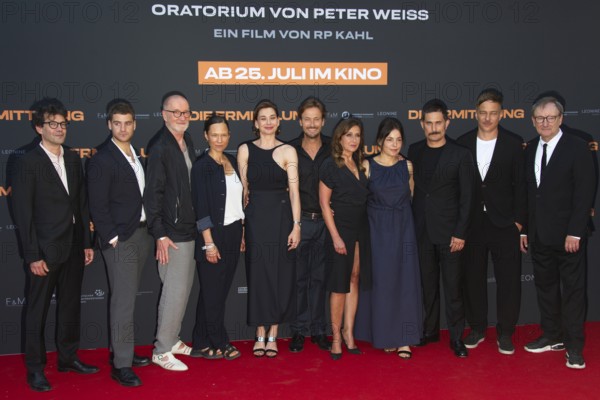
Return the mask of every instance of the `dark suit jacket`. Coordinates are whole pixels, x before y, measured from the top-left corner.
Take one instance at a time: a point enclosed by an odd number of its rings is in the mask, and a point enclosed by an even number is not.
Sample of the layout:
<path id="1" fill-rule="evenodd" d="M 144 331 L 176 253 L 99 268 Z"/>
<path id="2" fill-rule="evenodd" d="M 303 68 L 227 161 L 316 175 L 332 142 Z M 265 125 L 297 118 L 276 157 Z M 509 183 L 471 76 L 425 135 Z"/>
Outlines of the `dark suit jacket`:
<path id="1" fill-rule="evenodd" d="M 65 189 L 61 180 L 50 159 L 41 147 L 35 146 L 18 161 L 13 179 L 13 211 L 21 242 L 24 260 L 27 264 L 44 259 L 50 267 L 66 261 L 71 254 L 73 247 L 90 248 L 89 215 L 83 173 L 80 158 L 74 153 L 65 148 L 64 157 L 69 193 Z"/>
<path id="2" fill-rule="evenodd" d="M 194 240 L 197 234 L 195 226 L 195 215 L 192 203 L 190 181 L 185 159 L 176 140 L 165 125 L 150 140 L 147 147 L 148 155 L 146 162 L 146 184 L 143 198 L 148 222 L 149 233 L 157 240 L 162 237 L 167 236 L 175 242 L 189 241 Z M 190 160 L 194 162 L 196 158 L 193 143 L 190 134 L 186 132 L 184 136 Z"/>
<path id="3" fill-rule="evenodd" d="M 213 158 L 209 156 L 208 152 L 204 152 L 195 162 L 191 172 L 191 184 L 193 205 L 196 215 L 196 226 L 199 234 L 196 239 L 195 255 L 195 259 L 200 262 L 206 262 L 205 252 L 201 249 L 205 244 L 204 239 L 201 233 L 207 229 L 211 229 L 211 233 L 214 241 L 219 248 L 226 249 L 221 245 L 224 238 L 223 227 L 224 229 L 225 205 L 227 191 L 225 173 L 223 167 L 215 162 Z M 238 177 L 240 176 L 236 160 L 232 155 L 224 154 L 227 157 L 235 170 Z"/>
<path id="4" fill-rule="evenodd" d="M 135 173 L 129 162 L 113 142 L 111 141 L 102 146 L 98 151 L 89 161 L 87 168 L 87 177 L 90 213 L 93 221 L 100 249 L 104 249 L 110 246 L 109 241 L 116 236 L 122 241 L 128 240 L 139 226 L 142 207 L 142 198 Z"/>
<path id="5" fill-rule="evenodd" d="M 586 229 L 595 189 L 595 178 L 593 172 L 594 167 L 587 143 L 577 137 L 563 133 L 546 167 L 542 181 L 537 188 L 535 176 L 535 157 L 540 138 L 535 138 L 529 142 L 526 151 L 526 175 L 528 191 L 528 208 L 529 212 L 528 225 L 529 241 L 533 242 L 538 241 L 546 245 L 563 245 L 567 235 L 582 237 L 586 236 Z"/>
<path id="6" fill-rule="evenodd" d="M 524 163 L 523 138 L 499 126 L 499 133 L 491 160 L 485 179 L 482 180 L 479 169 L 475 168 L 475 181 L 471 224 L 479 223 L 481 218 L 481 211 L 485 205 L 487 215 L 493 224 L 500 228 L 506 228 L 517 222 L 525 227 L 527 216 L 527 192 L 524 171 Z M 477 162 L 477 128 L 457 138 L 458 143 L 469 149 L 476 164 Z"/>
<path id="7" fill-rule="evenodd" d="M 414 179 L 415 185 L 413 203 L 416 233 L 419 237 L 426 231 L 432 243 L 449 245 L 451 237 L 465 239 L 468 225 L 472 201 L 474 166 L 471 155 L 468 150 L 446 137 L 447 142 L 444 147 L 430 184 L 426 186 L 421 169 L 421 157 L 427 145 L 425 139 L 410 146 L 408 152 L 408 159 L 412 161 L 414 168 Z"/>

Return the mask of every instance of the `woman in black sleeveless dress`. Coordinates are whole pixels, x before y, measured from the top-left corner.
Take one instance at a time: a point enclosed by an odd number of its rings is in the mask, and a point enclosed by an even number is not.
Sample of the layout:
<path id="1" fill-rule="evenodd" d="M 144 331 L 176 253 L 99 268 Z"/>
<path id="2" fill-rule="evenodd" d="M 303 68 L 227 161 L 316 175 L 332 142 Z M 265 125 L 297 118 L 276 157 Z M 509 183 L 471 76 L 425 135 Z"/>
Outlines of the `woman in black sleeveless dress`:
<path id="1" fill-rule="evenodd" d="M 359 281 L 361 290 L 370 287 L 370 241 L 366 207 L 368 193 L 366 176 L 362 165 L 364 142 L 362 121 L 355 118 L 340 121 L 335 127 L 331 143 L 332 156 L 324 161 L 320 169 L 320 180 L 319 195 L 323 218 L 328 229 L 326 245 L 327 290 L 331 292 L 330 304 L 333 337 L 331 356 L 335 361 L 341 357 L 341 341 L 345 342 L 348 352 L 355 354 L 361 354 L 355 343 L 353 332 L 359 294 Z"/>
<path id="2" fill-rule="evenodd" d="M 248 313 L 247 320 L 249 325 L 256 326 L 256 340 L 253 350 L 255 356 L 275 357 L 278 351 L 276 340 L 279 323 L 292 321 L 295 316 L 296 305 L 295 282 L 295 251 L 300 241 L 300 206 L 297 155 L 294 148 L 276 139 L 279 129 L 279 115 L 277 106 L 268 100 L 261 100 L 254 109 L 254 130 L 259 139 L 243 143 L 238 150 L 238 164 L 244 189 L 246 224 L 245 234 L 246 246 L 246 265 L 248 292 Z"/>

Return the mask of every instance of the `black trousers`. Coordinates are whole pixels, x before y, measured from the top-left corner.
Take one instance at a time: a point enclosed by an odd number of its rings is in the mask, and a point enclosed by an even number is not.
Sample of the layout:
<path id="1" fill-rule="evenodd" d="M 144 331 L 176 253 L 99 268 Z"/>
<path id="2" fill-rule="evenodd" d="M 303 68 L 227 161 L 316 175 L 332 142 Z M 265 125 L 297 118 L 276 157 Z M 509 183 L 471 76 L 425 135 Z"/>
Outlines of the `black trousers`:
<path id="1" fill-rule="evenodd" d="M 420 266 L 423 290 L 423 299 L 425 311 L 424 324 L 424 335 L 429 336 L 438 334 L 440 327 L 440 275 L 444 291 L 445 311 L 451 341 L 460 340 L 464 331 L 465 321 L 465 314 L 461 287 L 463 277 L 461 259 L 461 252 L 450 252 L 449 243 L 433 244 L 425 232 L 418 240 Z"/>
<path id="2" fill-rule="evenodd" d="M 80 335 L 80 318 L 81 288 L 84 270 L 84 255 L 82 246 L 73 246 L 69 257 L 65 262 L 55 265 L 48 265 L 49 271 L 46 276 L 38 276 L 32 274 L 28 265 L 26 267 L 30 280 L 30 285 L 27 297 L 25 344 L 25 362 L 28 372 L 42 372 L 46 364 L 45 324 L 54 291 L 56 288 L 56 303 L 57 307 L 56 322 L 56 343 L 59 364 L 68 364 L 77 360 L 77 351 L 79 347 Z"/>
<path id="3" fill-rule="evenodd" d="M 488 309 L 487 280 L 488 256 L 491 254 L 497 287 L 496 300 L 497 318 L 498 322 L 496 326 L 498 336 L 512 336 L 519 316 L 521 296 L 521 269 L 520 234 L 516 225 L 502 228 L 493 225 L 486 213 L 482 211 L 479 222 L 471 226 L 471 231 L 466 241 L 466 245 L 462 257 L 464 264 L 464 290 L 466 319 L 473 330 L 484 332 L 488 325 Z"/>
<path id="4" fill-rule="evenodd" d="M 242 225 L 240 220 L 223 227 L 222 240 L 215 244 L 218 248 L 222 259 L 216 264 L 210 263 L 205 259 L 196 263 L 199 281 L 199 292 L 196 313 L 196 320 L 193 335 L 193 349 L 200 349 L 210 347 L 216 349 L 223 349 L 229 342 L 229 337 L 224 322 L 226 301 L 233 280 L 240 255 L 240 247 L 242 236 Z"/>
<path id="5" fill-rule="evenodd" d="M 582 352 L 584 344 L 584 324 L 586 308 L 585 297 L 585 284 L 587 239 L 581 238 L 579 251 L 575 253 L 566 253 L 564 245 L 550 246 L 537 242 L 529 243 L 533 262 L 536 290 L 541 317 L 541 326 L 544 336 L 550 339 L 564 342 L 567 350 Z"/>
<path id="6" fill-rule="evenodd" d="M 301 242 L 297 250 L 296 271 L 297 306 L 297 317 L 291 325 L 292 332 L 304 335 L 320 335 L 326 333 L 327 326 L 325 318 L 325 302 L 326 298 L 325 279 L 325 247 L 326 228 L 323 219 L 312 219 L 302 216 Z"/>

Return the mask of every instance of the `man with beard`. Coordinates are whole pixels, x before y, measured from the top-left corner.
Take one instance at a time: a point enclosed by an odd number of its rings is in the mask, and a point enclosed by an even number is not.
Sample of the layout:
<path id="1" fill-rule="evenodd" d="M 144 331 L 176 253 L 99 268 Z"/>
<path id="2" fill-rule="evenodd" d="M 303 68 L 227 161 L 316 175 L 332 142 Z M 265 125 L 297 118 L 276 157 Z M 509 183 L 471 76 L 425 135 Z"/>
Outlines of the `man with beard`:
<path id="1" fill-rule="evenodd" d="M 142 202 L 142 196 L 145 185 L 144 170 L 137 154 L 131 143 L 136 126 L 135 113 L 131 104 L 123 100 L 112 101 L 108 111 L 107 123 L 112 135 L 111 139 L 105 142 L 90 160 L 87 169 L 87 175 L 90 211 L 97 236 L 97 243 L 102 252 L 106 267 L 110 292 L 110 342 L 113 354 L 111 377 L 123 386 L 139 386 L 143 383 L 131 368 L 150 365 L 150 358 L 134 355 L 135 326 L 134 321 L 135 303 L 142 271 L 152 247 L 153 241 L 147 230 L 146 216 Z"/>
<path id="2" fill-rule="evenodd" d="M 298 117 L 302 132 L 299 137 L 290 142 L 298 154 L 300 179 L 300 195 L 302 214 L 301 220 L 302 224 L 301 241 L 297 251 L 296 277 L 297 287 L 297 318 L 291 325 L 293 335 L 289 346 L 290 352 L 299 352 L 303 350 L 305 335 L 310 334 L 312 342 L 318 345 L 321 349 L 329 351 L 332 347 L 326 337 L 325 304 L 325 261 L 324 244 L 326 233 L 326 228 L 321 213 L 318 194 L 319 182 L 319 168 L 324 159 L 331 155 L 330 137 L 322 135 L 321 131 L 325 123 L 326 110 L 324 104 L 318 99 L 314 97 L 309 97 L 302 102 L 298 109 Z"/>
<path id="3" fill-rule="evenodd" d="M 156 242 L 156 256 L 162 287 L 159 303 L 156 339 L 152 360 L 156 364 L 170 371 L 184 371 L 188 369 L 186 365 L 175 357 L 174 354 L 190 355 L 192 349 L 179 339 L 180 330 L 194 278 L 195 266 L 194 254 L 196 233 L 195 216 L 192 204 L 190 177 L 191 168 L 195 158 L 195 152 L 190 134 L 187 131 L 191 114 L 189 103 L 183 93 L 175 91 L 163 95 L 162 108 L 164 125 L 148 144 L 148 154 L 144 200 L 149 230 Z"/>
<path id="4" fill-rule="evenodd" d="M 464 340 L 465 346 L 470 349 L 475 348 L 485 339 L 488 311 L 487 282 L 488 258 L 491 252 L 497 286 L 496 302 L 498 323 L 496 327 L 498 349 L 501 354 L 510 355 L 515 351 L 511 338 L 519 316 L 521 293 L 521 268 L 520 233 L 526 221 L 527 197 L 523 166 L 524 160 L 523 139 L 499 125 L 502 115 L 503 94 L 495 89 L 486 89 L 480 93 L 477 99 L 476 115 L 478 127 L 460 137 L 457 142 L 469 149 L 478 167 L 475 176 L 474 199 L 466 245 L 463 256 L 464 269 L 464 286 L 466 318 L 472 330 Z"/>

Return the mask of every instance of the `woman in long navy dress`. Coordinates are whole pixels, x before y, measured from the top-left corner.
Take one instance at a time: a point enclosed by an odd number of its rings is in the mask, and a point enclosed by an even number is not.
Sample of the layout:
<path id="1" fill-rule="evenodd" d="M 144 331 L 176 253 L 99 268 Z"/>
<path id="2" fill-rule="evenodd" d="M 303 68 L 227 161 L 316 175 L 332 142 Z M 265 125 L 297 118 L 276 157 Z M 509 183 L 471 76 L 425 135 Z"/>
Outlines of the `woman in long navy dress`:
<path id="1" fill-rule="evenodd" d="M 341 341 L 345 342 L 348 352 L 354 354 L 361 354 L 354 340 L 354 323 L 359 294 L 359 281 L 361 289 L 370 286 L 370 253 L 369 230 L 366 212 L 366 203 L 368 194 L 367 181 L 362 164 L 364 143 L 362 122 L 354 117 L 339 122 L 335 128 L 331 142 L 332 156 L 323 162 L 319 172 L 320 178 L 319 195 L 323 218 L 327 227 L 326 247 L 327 290 L 331 292 L 330 305 L 333 337 L 331 356 L 335 361 L 342 356 Z"/>
<path id="2" fill-rule="evenodd" d="M 253 350 L 255 356 L 275 357 L 278 353 L 276 340 L 280 323 L 294 321 L 296 309 L 296 293 L 295 250 L 298 246 L 301 238 L 300 226 L 301 210 L 299 194 L 298 161 L 296 149 L 276 139 L 279 132 L 279 113 L 276 105 L 268 100 L 261 100 L 254 109 L 254 132 L 258 138 L 240 145 L 237 158 L 247 205 L 245 211 L 246 268 L 248 289 L 248 324 L 256 327 L 256 340 Z"/>
<path id="3" fill-rule="evenodd" d="M 413 185 L 412 174 L 412 163 L 400 156 L 404 135 L 400 121 L 394 118 L 386 118 L 380 123 L 376 141 L 381 150 L 379 154 L 363 163 L 369 179 L 368 187 L 370 191 L 367 207 L 371 236 L 372 260 L 372 290 L 361 293 L 356 321 L 356 338 L 371 342 L 375 348 L 382 348 L 389 352 L 397 352 L 400 357 L 407 359 L 412 356 L 409 345 L 417 344 L 420 340 L 422 321 L 422 310 L 421 287 L 416 238 L 411 207 L 411 201 Z"/>

